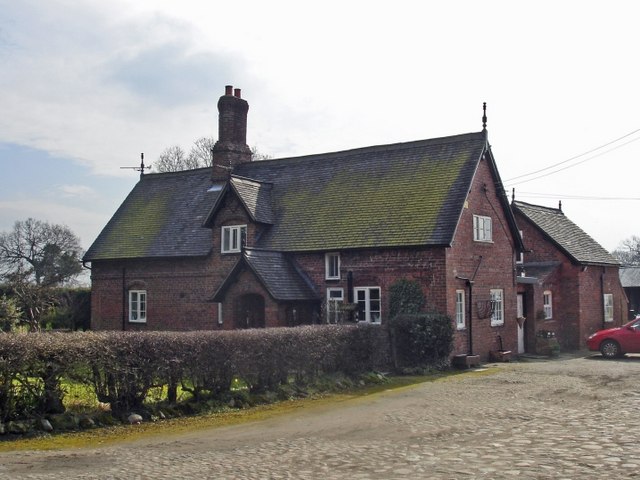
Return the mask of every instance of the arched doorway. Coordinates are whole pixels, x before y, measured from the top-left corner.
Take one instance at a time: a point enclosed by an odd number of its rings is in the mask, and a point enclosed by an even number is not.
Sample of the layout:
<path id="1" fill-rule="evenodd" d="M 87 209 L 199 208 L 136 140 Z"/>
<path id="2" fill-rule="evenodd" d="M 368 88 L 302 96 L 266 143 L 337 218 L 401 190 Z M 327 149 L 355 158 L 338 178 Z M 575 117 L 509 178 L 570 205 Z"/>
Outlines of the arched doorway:
<path id="1" fill-rule="evenodd" d="M 259 328 L 265 328 L 265 305 L 264 298 L 258 294 L 246 294 L 238 298 L 236 306 L 235 325 L 236 329 Z"/>

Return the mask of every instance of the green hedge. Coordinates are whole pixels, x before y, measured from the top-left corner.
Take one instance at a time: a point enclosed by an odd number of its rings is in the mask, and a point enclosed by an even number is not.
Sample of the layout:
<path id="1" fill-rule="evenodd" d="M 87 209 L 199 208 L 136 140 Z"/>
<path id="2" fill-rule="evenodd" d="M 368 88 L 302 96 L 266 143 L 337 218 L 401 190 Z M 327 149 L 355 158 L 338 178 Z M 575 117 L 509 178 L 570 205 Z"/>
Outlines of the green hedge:
<path id="1" fill-rule="evenodd" d="M 0 421 L 61 412 L 64 393 L 60 380 L 66 378 L 91 386 L 100 402 L 109 403 L 114 412 L 123 413 L 141 407 L 151 389 L 155 387 L 166 387 L 168 401 L 174 401 L 177 385 L 192 392 L 196 399 L 221 396 L 229 393 L 233 378 L 240 378 L 253 393 L 273 389 L 294 378 L 299 382 L 311 381 L 319 374 L 344 372 L 351 375 L 388 367 L 390 362 L 388 337 L 385 328 L 369 325 L 329 325 L 235 331 L 161 332 L 97 332 L 0 334 Z"/>

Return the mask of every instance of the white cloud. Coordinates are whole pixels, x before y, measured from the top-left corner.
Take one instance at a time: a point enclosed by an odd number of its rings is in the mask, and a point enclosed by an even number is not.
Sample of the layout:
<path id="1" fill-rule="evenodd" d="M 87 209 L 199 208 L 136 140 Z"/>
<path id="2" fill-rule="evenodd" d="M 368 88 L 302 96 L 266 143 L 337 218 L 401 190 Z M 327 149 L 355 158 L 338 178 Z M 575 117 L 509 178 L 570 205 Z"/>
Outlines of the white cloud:
<path id="1" fill-rule="evenodd" d="M 69 197 L 73 198 L 78 197 L 84 198 L 89 197 L 93 197 L 97 194 L 91 187 L 84 185 L 57 185 L 57 191 L 65 197 Z"/>
<path id="2" fill-rule="evenodd" d="M 15 221 L 26 219 L 30 217 L 56 224 L 62 224 L 67 226 L 80 238 L 83 248 L 87 249 L 95 239 L 112 214 L 93 210 L 91 205 L 70 206 L 61 203 L 37 199 L 22 199 L 13 201 L 0 201 L 0 209 L 3 213 L 2 219 L 15 219 L 10 221 L 6 220 L 4 224 L 0 223 L 0 231 L 8 231 L 12 229 Z"/>
<path id="3" fill-rule="evenodd" d="M 187 149 L 198 136 L 217 136 L 216 100 L 229 82 L 240 88 L 250 104 L 248 143 L 275 157 L 419 139 L 480 130 L 482 101 L 488 102 L 490 137 L 503 180 L 580 154 L 638 127 L 636 47 L 640 41 L 634 2 L 542 1 L 532 6 L 515 2 L 402 2 L 401 6 L 382 1 L 354 2 L 327 0 L 320 5 L 291 1 L 243 1 L 228 5 L 197 0 L 141 0 L 135 2 L 0 0 L 3 21 L 0 31 L 0 108 L 0 142 L 24 145 L 85 164 L 98 174 L 130 176 L 131 172 L 118 167 L 137 165 L 141 151 L 150 164 L 165 147 L 178 143 Z M 640 145 L 634 144 L 572 170 L 515 188 L 519 191 L 635 196 L 635 171 Z M 611 236 L 626 233 L 637 208 L 636 203 L 587 203 L 567 199 L 565 205 L 571 219 L 611 249 Z M 91 185 L 82 180 L 55 181 L 63 185 Z M 73 213 L 52 205 L 57 215 Z"/>

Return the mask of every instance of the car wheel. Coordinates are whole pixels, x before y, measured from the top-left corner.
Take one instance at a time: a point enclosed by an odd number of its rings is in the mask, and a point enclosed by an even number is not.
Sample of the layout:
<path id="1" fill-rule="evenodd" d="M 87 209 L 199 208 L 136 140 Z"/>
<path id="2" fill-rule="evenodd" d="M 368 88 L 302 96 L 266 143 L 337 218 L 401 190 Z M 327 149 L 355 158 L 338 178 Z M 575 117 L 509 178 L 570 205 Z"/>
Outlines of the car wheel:
<path id="1" fill-rule="evenodd" d="M 612 340 L 606 340 L 600 345 L 600 350 L 603 357 L 608 359 L 613 358 L 619 357 L 621 354 L 621 350 L 619 345 L 616 341 Z"/>

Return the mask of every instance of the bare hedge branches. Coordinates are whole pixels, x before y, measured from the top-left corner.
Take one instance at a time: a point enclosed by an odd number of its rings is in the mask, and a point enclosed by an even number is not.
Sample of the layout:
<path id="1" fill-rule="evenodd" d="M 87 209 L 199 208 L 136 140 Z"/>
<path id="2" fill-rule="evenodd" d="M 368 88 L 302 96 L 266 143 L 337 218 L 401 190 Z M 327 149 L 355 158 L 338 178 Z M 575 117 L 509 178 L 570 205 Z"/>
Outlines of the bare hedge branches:
<path id="1" fill-rule="evenodd" d="M 125 412 L 141 407 L 152 387 L 168 387 L 169 392 L 180 383 L 196 397 L 214 398 L 231 392 L 233 378 L 241 378 L 253 393 L 275 388 L 296 378 L 299 382 L 311 381 L 317 374 L 341 372 L 355 374 L 386 367 L 389 363 L 387 332 L 377 326 L 366 325 L 356 326 L 334 325 L 218 332 L 86 332 L 64 333 L 0 334 L 0 422 L 17 417 L 59 412 L 65 392 L 61 387 L 61 378 L 69 378 L 92 387 L 99 401 L 110 404 L 113 412 Z"/>

